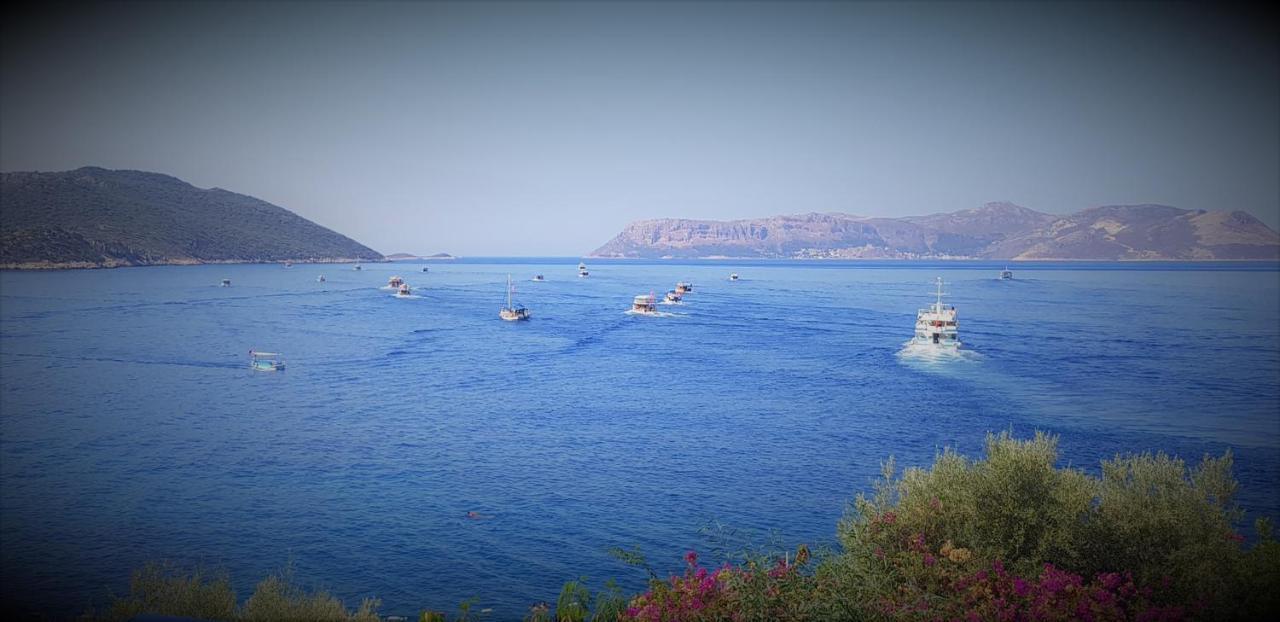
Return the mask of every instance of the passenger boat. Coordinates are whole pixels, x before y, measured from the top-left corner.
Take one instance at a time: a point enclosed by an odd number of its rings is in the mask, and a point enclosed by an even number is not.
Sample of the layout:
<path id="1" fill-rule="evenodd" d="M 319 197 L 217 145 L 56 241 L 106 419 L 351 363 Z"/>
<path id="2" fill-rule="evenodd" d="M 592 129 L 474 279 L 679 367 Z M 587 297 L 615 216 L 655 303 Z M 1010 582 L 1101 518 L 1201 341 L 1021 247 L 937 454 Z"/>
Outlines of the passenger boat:
<path id="1" fill-rule="evenodd" d="M 258 371 L 282 371 L 286 368 L 282 355 L 278 353 L 266 352 L 256 352 L 250 349 L 251 363 L 251 369 Z"/>
<path id="2" fill-rule="evenodd" d="M 1000 280 L 1013 280 L 1013 273 L 1009 270 L 1007 266 L 1000 274 Z"/>
<path id="3" fill-rule="evenodd" d="M 918 310 L 915 332 L 914 342 L 921 345 L 930 344 L 947 348 L 958 348 L 961 344 L 958 338 L 957 312 L 953 306 L 943 304 L 943 281 L 940 277 L 936 279 L 937 289 L 937 301 L 927 308 Z"/>
<path id="4" fill-rule="evenodd" d="M 586 278 L 589 274 L 585 265 L 585 263 L 580 262 L 578 269 L 578 276 L 581 278 Z"/>
<path id="5" fill-rule="evenodd" d="M 401 283 L 398 287 L 396 295 L 398 297 L 407 297 L 412 295 L 412 290 L 410 286 L 406 283 L 401 282 Z"/>
<path id="6" fill-rule="evenodd" d="M 513 304 L 512 300 L 514 289 L 510 275 L 508 275 L 507 284 L 507 301 L 505 306 L 501 309 L 499 314 L 500 318 L 506 321 L 517 321 L 528 320 L 530 316 L 529 310 L 522 305 Z"/>
<path id="7" fill-rule="evenodd" d="M 220 285 L 222 287 L 230 287 L 231 285 L 231 280 L 229 279 L 222 279 Z"/>
<path id="8" fill-rule="evenodd" d="M 634 297 L 631 310 L 633 313 L 650 314 L 657 314 L 656 300 L 654 294 L 647 294 L 645 295 L 639 295 Z"/>
<path id="9" fill-rule="evenodd" d="M 674 291 L 681 295 L 692 291 L 693 287 L 691 283 L 682 282 L 678 282 Z"/>
<path id="10" fill-rule="evenodd" d="M 682 298 L 678 289 L 676 290 L 670 290 L 666 293 L 664 298 L 664 302 L 669 304 L 673 304 L 681 302 Z"/>
<path id="11" fill-rule="evenodd" d="M 397 289 L 401 287 L 404 283 L 403 277 L 398 276 L 393 276 L 389 278 L 387 287 L 393 289 Z"/>

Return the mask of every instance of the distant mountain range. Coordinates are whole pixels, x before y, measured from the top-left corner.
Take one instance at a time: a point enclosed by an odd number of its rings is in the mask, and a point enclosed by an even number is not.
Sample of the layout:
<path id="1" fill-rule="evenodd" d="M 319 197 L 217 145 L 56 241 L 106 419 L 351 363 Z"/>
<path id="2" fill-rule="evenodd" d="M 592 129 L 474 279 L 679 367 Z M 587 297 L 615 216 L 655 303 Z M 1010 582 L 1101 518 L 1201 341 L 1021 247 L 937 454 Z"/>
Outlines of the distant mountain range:
<path id="1" fill-rule="evenodd" d="M 644 220 L 631 223 L 613 239 L 590 254 L 594 257 L 668 258 L 812 258 L 1078 260 L 1280 260 L 1280 235 L 1248 213 L 1181 209 L 1160 205 L 1128 205 L 1096 207 L 1061 217 L 1002 202 L 956 212 L 904 218 L 878 218 L 839 213 L 814 213 L 729 221 L 673 219 Z"/>
<path id="2" fill-rule="evenodd" d="M 231 262 L 280 262 L 383 261 L 382 254 L 271 203 L 220 189 L 200 189 L 173 177 L 157 173 L 88 167 L 66 172 L 17 172 L 0 174 L 0 268 L 114 267 L 118 266 Z"/>

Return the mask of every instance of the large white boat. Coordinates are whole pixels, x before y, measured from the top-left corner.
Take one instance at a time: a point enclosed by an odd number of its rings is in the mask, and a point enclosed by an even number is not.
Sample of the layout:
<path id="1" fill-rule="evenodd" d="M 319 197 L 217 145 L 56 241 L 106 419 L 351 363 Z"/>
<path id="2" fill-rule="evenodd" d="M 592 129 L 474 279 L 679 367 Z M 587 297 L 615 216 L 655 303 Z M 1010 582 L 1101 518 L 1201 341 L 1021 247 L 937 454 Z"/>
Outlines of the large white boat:
<path id="1" fill-rule="evenodd" d="M 937 291 L 937 301 L 929 307 L 918 311 L 915 332 L 914 342 L 918 344 L 930 344 L 942 347 L 958 348 L 961 344 L 958 338 L 957 312 L 953 306 L 943 304 L 943 281 L 940 277 L 936 279 Z"/>
<path id="2" fill-rule="evenodd" d="M 656 298 L 653 294 L 637 295 L 633 299 L 633 304 L 631 310 L 632 313 L 647 314 L 657 314 Z"/>
<path id="3" fill-rule="evenodd" d="M 522 305 L 514 304 L 512 300 L 514 289 L 510 275 L 508 275 L 507 284 L 507 304 L 501 309 L 499 314 L 500 318 L 506 321 L 515 321 L 528 320 L 530 317 L 530 311 Z"/>

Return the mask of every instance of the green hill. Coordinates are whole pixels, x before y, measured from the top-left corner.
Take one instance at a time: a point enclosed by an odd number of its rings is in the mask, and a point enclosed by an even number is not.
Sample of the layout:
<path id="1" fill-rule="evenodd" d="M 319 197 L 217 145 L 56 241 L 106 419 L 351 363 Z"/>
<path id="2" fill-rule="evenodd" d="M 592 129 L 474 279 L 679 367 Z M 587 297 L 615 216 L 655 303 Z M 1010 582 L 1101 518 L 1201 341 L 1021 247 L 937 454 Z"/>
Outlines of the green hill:
<path id="1" fill-rule="evenodd" d="M 88 167 L 66 172 L 17 172 L 0 174 L 0 268 L 112 267 L 116 266 L 226 262 L 271 262 L 380 261 L 382 254 L 282 208 L 258 199 L 216 188 L 203 190 L 171 176 L 147 172 Z"/>

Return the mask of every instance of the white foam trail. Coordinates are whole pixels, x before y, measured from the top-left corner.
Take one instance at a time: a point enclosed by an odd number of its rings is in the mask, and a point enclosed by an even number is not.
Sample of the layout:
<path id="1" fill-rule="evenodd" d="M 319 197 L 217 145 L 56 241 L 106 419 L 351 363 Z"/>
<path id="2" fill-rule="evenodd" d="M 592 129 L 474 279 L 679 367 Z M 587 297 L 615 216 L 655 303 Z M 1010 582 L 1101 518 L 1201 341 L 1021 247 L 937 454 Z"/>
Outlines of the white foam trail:
<path id="1" fill-rule="evenodd" d="M 418 299 L 423 298 L 416 294 L 412 294 L 403 296 L 396 294 L 391 296 L 394 298 L 401 299 Z"/>
<path id="2" fill-rule="evenodd" d="M 981 359 L 981 355 L 974 351 L 960 347 L 942 346 L 929 343 L 920 343 L 910 339 L 897 354 L 898 359 L 905 363 L 915 363 L 929 366 L 942 364 L 975 362 Z"/>
<path id="3" fill-rule="evenodd" d="M 681 315 L 679 314 L 657 311 L 659 312 L 641 312 L 633 310 L 626 310 L 624 314 L 641 316 L 658 317 L 678 317 Z"/>

